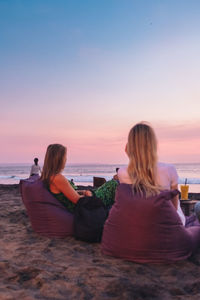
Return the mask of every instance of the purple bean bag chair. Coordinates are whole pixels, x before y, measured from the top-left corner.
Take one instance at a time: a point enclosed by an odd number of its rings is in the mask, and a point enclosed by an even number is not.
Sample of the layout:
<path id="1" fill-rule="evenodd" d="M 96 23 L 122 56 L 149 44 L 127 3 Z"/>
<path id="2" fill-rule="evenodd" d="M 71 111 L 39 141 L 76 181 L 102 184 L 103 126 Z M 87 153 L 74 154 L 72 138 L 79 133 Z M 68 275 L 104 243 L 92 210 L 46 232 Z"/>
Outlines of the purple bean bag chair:
<path id="1" fill-rule="evenodd" d="M 68 212 L 64 206 L 45 188 L 41 180 L 34 176 L 31 176 L 30 178 L 20 181 L 20 188 L 23 202 L 25 206 L 32 225 L 33 230 L 38 233 L 44 236 L 51 237 L 56 237 L 61 238 L 73 235 L 74 229 L 74 219 L 72 214 Z"/>
<path id="2" fill-rule="evenodd" d="M 148 197 L 150 198 L 141 197 L 132 193 L 132 186 L 128 184 L 120 184 L 117 189 L 115 201 L 108 218 L 104 226 L 101 247 L 103 254 L 109 255 L 141 263 L 167 263 L 185 259 L 191 255 L 200 245 L 200 227 L 196 226 L 185 228 L 182 224 L 180 219 L 170 199 L 177 195 L 178 191 L 165 191 L 156 196 Z"/>

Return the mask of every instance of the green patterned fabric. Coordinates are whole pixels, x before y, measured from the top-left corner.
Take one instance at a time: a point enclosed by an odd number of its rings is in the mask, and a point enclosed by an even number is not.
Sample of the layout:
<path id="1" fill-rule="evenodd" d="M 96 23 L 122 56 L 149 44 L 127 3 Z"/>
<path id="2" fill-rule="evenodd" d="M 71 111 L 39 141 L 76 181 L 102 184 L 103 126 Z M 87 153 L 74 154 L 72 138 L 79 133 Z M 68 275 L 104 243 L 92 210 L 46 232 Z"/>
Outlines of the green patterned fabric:
<path id="1" fill-rule="evenodd" d="M 65 207 L 69 212 L 74 213 L 75 205 L 77 204 L 75 204 L 68 199 L 63 193 L 60 193 L 56 194 L 51 192 L 52 195 L 62 204 L 64 205 L 62 206 L 66 206 Z"/>
<path id="2" fill-rule="evenodd" d="M 75 190 L 79 189 L 78 188 L 71 180 L 68 180 L 71 185 L 74 189 Z"/>
<path id="3" fill-rule="evenodd" d="M 95 191 L 95 195 L 102 200 L 105 206 L 112 206 L 114 204 L 115 194 L 116 189 L 119 183 L 115 180 L 111 180 L 109 181 L 108 181 L 101 186 Z"/>
<path id="4" fill-rule="evenodd" d="M 50 191 L 53 196 L 62 204 L 63 204 L 68 211 L 72 213 L 74 213 L 75 205 L 77 204 L 75 204 L 68 199 L 63 193 L 53 193 Z M 75 191 L 77 188 L 74 183 L 68 180 L 68 181 L 74 189 Z"/>
<path id="5" fill-rule="evenodd" d="M 119 183 L 115 180 L 110 180 L 105 183 L 94 192 L 96 196 L 97 197 L 101 199 L 106 207 L 109 207 L 113 205 L 114 204 L 115 194 L 116 189 Z M 58 201 L 64 205 L 69 212 L 74 213 L 74 211 L 76 204 L 75 204 L 72 202 L 62 193 L 55 194 L 51 192 L 51 193 Z M 78 188 L 74 185 L 74 184 L 70 182 L 73 188 L 76 189 Z"/>

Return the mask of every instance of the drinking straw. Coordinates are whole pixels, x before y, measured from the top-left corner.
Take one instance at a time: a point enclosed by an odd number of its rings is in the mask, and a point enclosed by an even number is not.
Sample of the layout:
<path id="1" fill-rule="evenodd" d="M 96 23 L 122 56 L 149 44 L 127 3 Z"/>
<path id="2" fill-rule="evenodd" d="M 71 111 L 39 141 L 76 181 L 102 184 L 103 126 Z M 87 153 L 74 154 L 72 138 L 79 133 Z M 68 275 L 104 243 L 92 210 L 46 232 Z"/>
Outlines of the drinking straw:
<path id="1" fill-rule="evenodd" d="M 187 177 L 185 180 L 185 186 L 187 183 Z"/>

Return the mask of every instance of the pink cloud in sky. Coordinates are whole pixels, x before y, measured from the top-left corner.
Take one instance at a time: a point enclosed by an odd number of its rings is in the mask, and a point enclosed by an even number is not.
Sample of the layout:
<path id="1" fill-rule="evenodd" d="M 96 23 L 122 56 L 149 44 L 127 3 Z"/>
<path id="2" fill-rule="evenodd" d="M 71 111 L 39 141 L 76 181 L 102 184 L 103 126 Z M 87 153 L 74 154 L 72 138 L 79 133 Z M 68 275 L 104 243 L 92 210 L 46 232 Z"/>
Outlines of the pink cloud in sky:
<path id="1" fill-rule="evenodd" d="M 172 139 L 178 140 L 187 139 L 199 139 L 200 141 L 200 123 L 195 122 L 195 123 L 184 122 L 186 123 L 174 125 L 172 124 L 157 124 L 156 127 L 156 133 L 158 137 L 158 138 L 167 139 L 165 140 Z"/>
<path id="2" fill-rule="evenodd" d="M 159 150 L 160 158 L 166 161 L 177 162 L 200 162 L 200 123 L 189 123 L 185 124 L 162 126 L 158 126 L 156 129 L 159 145 Z"/>
<path id="3" fill-rule="evenodd" d="M 38 130 L 36 132 L 30 131 L 30 133 L 25 132 L 24 134 L 11 134 L 11 132 L 3 134 L 1 138 L 2 146 L 0 150 L 0 162 L 31 162 L 34 156 L 38 156 L 41 162 L 43 160 L 47 146 L 51 143 L 60 143 L 66 145 L 68 149 L 68 163 L 127 163 L 127 157 L 124 151 L 125 145 L 127 141 L 128 132 L 130 128 L 124 124 L 119 131 L 119 127 L 115 129 L 111 127 L 104 131 L 100 130 L 100 127 L 95 130 L 95 126 L 89 129 L 62 130 L 45 132 L 41 130 L 41 134 Z M 200 126 L 198 123 L 181 125 L 172 125 L 160 123 L 152 124 L 155 129 L 158 140 L 159 158 L 161 161 L 176 162 L 200 162 Z"/>
<path id="4" fill-rule="evenodd" d="M 33 156 L 38 156 L 41 162 L 43 161 L 47 146 L 52 143 L 60 143 L 67 146 L 68 152 L 68 163 L 112 163 L 114 162 L 119 163 L 123 163 L 124 160 L 126 160 L 126 156 L 124 152 L 125 142 L 126 141 L 118 137 L 108 136 L 108 132 L 103 138 L 103 136 L 99 136 L 95 133 L 91 134 L 81 132 L 73 136 L 69 135 L 58 136 L 54 135 L 44 135 L 42 134 L 37 136 L 30 133 L 30 136 L 25 135 L 17 136 L 11 135 L 2 137 L 1 139 L 3 147 L 2 146 L 0 150 L 0 154 L 1 162 L 27 162 L 32 161 Z"/>

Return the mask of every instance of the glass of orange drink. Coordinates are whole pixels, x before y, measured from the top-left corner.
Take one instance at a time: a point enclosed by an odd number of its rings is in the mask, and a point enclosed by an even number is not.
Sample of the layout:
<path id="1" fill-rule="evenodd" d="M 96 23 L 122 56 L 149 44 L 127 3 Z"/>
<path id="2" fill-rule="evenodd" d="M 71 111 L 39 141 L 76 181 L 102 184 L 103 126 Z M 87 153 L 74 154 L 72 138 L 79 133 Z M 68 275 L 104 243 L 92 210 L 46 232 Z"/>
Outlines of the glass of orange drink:
<path id="1" fill-rule="evenodd" d="M 185 185 L 187 184 L 183 185 L 180 186 L 181 190 L 181 199 L 184 200 L 188 200 L 188 197 L 189 185 Z"/>

